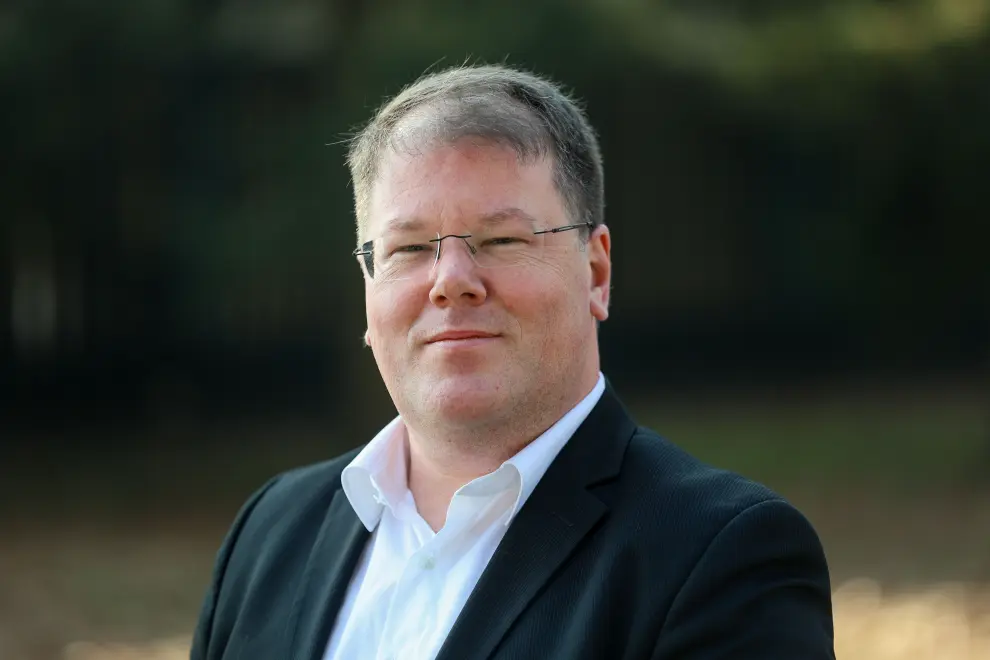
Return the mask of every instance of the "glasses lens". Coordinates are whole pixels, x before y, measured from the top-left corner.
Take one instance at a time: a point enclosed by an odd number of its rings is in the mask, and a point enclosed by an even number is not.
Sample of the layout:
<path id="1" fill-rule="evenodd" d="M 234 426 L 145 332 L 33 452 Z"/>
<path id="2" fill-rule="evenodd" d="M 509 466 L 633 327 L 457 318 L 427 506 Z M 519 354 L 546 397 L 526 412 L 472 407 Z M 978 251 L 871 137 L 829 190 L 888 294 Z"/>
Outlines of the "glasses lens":
<path id="1" fill-rule="evenodd" d="M 436 258 L 437 242 L 430 242 L 436 235 L 399 233 L 387 235 L 373 241 L 372 258 L 373 278 L 387 281 L 409 279 L 429 270 Z"/>
<path id="2" fill-rule="evenodd" d="M 535 262 L 541 259 L 544 250 L 545 236 L 534 233 L 533 227 L 527 223 L 521 223 L 515 226 L 510 223 L 501 223 L 491 229 L 474 235 L 467 240 L 474 249 L 472 255 L 476 264 L 483 268 L 493 268 L 517 266 Z"/>

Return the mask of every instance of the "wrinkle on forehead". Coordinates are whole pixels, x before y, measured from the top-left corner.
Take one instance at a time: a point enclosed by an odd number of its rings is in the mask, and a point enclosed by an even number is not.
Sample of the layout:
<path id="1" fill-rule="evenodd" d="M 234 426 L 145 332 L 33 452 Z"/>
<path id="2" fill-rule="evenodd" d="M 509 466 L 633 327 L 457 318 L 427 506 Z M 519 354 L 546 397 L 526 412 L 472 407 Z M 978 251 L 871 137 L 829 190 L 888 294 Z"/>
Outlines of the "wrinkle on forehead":
<path id="1" fill-rule="evenodd" d="M 563 202 L 554 183 L 552 168 L 548 162 L 521 163 L 510 147 L 489 144 L 477 145 L 463 141 L 459 144 L 439 146 L 417 155 L 391 152 L 384 158 L 380 175 L 372 190 L 365 239 L 371 239 L 393 230 L 415 231 L 427 226 L 433 231 L 454 227 L 459 231 L 465 227 L 478 228 L 520 219 L 535 229 L 557 221 L 557 205 Z M 550 192 L 554 201 L 549 204 L 543 193 L 533 194 L 538 189 Z"/>

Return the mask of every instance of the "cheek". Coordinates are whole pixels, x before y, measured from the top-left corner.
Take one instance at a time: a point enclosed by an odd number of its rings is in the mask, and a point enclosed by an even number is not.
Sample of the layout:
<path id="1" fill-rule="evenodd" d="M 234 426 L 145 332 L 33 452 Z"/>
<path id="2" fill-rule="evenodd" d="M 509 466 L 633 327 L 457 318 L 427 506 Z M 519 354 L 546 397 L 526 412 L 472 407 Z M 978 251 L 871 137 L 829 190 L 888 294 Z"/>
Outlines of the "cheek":
<path id="1" fill-rule="evenodd" d="M 513 280 L 510 286 L 505 289 L 506 295 L 500 296 L 508 312 L 520 324 L 523 335 L 543 334 L 542 343 L 546 344 L 554 341 L 554 337 L 573 317 L 579 303 L 575 298 L 575 287 L 566 280 L 567 274 L 552 268 L 539 273 L 528 273 Z"/>
<path id="2" fill-rule="evenodd" d="M 370 290 L 366 293 L 366 307 L 368 326 L 374 343 L 375 338 L 380 338 L 393 348 L 395 340 L 406 337 L 422 306 L 417 304 L 420 294 L 407 288 L 391 286 L 386 289 Z"/>

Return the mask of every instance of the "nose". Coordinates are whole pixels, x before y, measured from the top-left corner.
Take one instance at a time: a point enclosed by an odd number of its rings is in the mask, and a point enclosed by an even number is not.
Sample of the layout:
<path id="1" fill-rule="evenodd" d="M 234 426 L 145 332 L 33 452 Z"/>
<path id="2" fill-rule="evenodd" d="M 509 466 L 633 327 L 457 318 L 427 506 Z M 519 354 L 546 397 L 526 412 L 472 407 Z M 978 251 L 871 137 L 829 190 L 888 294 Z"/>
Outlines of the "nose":
<path id="1" fill-rule="evenodd" d="M 479 269 L 471 256 L 471 249 L 464 239 L 449 237 L 441 242 L 439 255 L 433 270 L 433 279 L 430 295 L 431 302 L 439 307 L 462 305 L 481 305 L 488 295 L 483 279 L 479 276 Z"/>

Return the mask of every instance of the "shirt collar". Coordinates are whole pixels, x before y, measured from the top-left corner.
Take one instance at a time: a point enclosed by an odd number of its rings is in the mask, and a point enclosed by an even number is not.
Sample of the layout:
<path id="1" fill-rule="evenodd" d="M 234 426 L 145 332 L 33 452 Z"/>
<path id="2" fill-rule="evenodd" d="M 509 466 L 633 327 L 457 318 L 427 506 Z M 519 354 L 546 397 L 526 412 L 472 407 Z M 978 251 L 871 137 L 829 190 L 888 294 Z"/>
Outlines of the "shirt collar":
<path id="1" fill-rule="evenodd" d="M 342 472 L 341 479 L 344 492 L 356 514 L 368 530 L 372 531 L 377 527 L 386 505 L 394 512 L 407 492 L 407 463 L 406 430 L 401 418 L 397 416 L 376 435 Z M 519 475 L 518 491 L 513 507 L 506 521 L 507 526 L 525 503 L 554 459 L 601 398 L 605 388 L 604 376 L 600 372 L 597 382 L 589 394 L 546 431 L 505 462 L 496 472 L 514 469 Z"/>
<path id="2" fill-rule="evenodd" d="M 341 476 L 342 488 L 356 514 L 369 531 L 374 530 L 380 520 L 384 507 L 388 506 L 395 510 L 407 489 L 406 448 L 406 433 L 401 418 L 397 416 L 379 432 L 343 470 Z"/>

